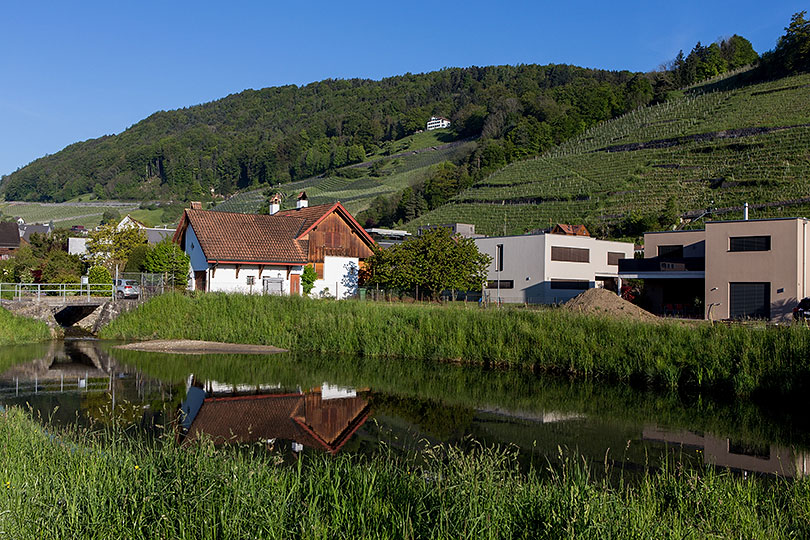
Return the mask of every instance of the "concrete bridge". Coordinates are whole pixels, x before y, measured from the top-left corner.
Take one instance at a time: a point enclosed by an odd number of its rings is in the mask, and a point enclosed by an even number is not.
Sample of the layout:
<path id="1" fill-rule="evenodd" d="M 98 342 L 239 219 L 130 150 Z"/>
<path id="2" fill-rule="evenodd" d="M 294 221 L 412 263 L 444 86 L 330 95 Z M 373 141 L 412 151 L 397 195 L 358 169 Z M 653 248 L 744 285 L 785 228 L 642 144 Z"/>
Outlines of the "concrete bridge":
<path id="1" fill-rule="evenodd" d="M 25 283 L 0 283 L 0 301 L 5 308 L 19 315 L 37 319 L 46 322 L 56 337 L 60 334 L 63 327 L 77 325 L 94 333 L 122 312 L 132 307 L 137 301 L 115 299 L 113 284 L 49 283 L 45 284 Z"/>

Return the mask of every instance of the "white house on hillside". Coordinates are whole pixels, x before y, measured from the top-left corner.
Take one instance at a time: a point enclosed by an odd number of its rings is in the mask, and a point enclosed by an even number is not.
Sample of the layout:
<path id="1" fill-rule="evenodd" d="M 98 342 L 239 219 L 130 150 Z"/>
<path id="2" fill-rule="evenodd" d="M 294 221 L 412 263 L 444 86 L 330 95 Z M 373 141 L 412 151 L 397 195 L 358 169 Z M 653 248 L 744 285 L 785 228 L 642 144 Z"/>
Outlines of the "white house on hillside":
<path id="1" fill-rule="evenodd" d="M 426 129 L 429 130 L 441 129 L 449 127 L 451 125 L 451 121 L 448 118 L 432 116 L 428 122 L 427 121 Z"/>

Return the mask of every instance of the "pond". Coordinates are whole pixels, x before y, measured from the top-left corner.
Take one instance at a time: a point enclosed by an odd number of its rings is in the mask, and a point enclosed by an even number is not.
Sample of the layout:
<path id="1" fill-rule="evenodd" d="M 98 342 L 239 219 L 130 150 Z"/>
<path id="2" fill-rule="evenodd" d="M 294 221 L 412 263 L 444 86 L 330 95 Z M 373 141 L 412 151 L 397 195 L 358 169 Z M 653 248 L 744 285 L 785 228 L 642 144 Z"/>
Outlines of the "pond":
<path id="1" fill-rule="evenodd" d="M 155 434 L 173 425 L 184 445 L 208 436 L 217 444 L 232 442 L 258 444 L 291 459 L 305 452 L 354 453 L 396 452 L 417 459 L 428 446 L 445 442 L 471 448 L 478 444 L 511 448 L 523 465 L 547 466 L 563 452 L 576 451 L 589 461 L 594 470 L 637 471 L 677 461 L 690 466 L 707 463 L 737 471 L 793 477 L 806 474 L 810 466 L 810 424 L 800 409 L 784 404 L 774 408 L 746 400 L 723 402 L 702 396 L 647 391 L 620 385 L 535 376 L 530 374 L 424 362 L 298 354 L 256 355 L 179 355 L 114 349 L 115 343 L 86 339 L 69 339 L 49 343 L 1 348 L 0 353 L 0 405 L 30 407 L 36 415 L 53 423 L 133 426 L 138 433 Z"/>

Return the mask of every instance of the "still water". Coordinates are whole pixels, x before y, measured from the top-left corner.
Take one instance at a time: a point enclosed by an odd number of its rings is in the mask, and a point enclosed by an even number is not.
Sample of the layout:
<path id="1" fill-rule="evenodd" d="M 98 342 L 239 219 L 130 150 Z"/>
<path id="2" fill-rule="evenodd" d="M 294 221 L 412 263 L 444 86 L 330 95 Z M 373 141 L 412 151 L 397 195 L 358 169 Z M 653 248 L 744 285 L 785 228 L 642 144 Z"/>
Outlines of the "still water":
<path id="1" fill-rule="evenodd" d="M 263 356 L 144 353 L 113 348 L 115 344 L 88 339 L 68 339 L 60 342 L 0 348 L 0 405 L 29 407 L 38 415 L 55 423 L 77 423 L 99 426 L 115 424 L 137 427 L 139 432 L 154 433 L 174 425 L 185 445 L 207 436 L 217 444 L 231 442 L 259 444 L 288 457 L 310 452 L 374 454 L 382 449 L 416 457 L 429 445 L 447 443 L 470 447 L 479 444 L 510 448 L 525 466 L 553 463 L 562 451 L 575 450 L 597 469 L 637 471 L 675 461 L 690 465 L 706 463 L 738 471 L 796 477 L 810 472 L 810 425 L 802 410 L 783 404 L 776 408 L 741 399 L 725 403 L 697 395 L 645 391 L 628 387 L 424 362 L 284 354 Z"/>

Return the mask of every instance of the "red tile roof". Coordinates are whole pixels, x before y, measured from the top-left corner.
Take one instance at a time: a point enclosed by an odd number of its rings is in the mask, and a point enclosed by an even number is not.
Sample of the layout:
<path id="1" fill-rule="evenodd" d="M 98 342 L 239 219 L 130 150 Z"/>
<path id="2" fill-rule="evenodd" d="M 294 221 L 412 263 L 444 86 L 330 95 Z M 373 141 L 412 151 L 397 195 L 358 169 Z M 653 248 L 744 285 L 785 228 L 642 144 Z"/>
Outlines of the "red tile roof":
<path id="1" fill-rule="evenodd" d="M 317 393 L 308 395 L 296 394 L 271 394 L 205 399 L 188 432 L 183 444 L 189 444 L 204 436 L 210 437 L 214 444 L 237 443 L 247 443 L 272 439 L 292 440 L 309 447 L 318 448 L 334 454 L 338 452 L 359 427 L 366 421 L 369 415 L 369 404 L 363 397 L 346 398 L 323 401 Z"/>
<path id="2" fill-rule="evenodd" d="M 555 234 L 561 234 L 575 236 L 590 236 L 590 234 L 586 227 L 582 225 L 557 224 L 550 233 Z"/>
<path id="3" fill-rule="evenodd" d="M 179 243 L 187 227 L 191 225 L 208 262 L 305 264 L 308 260 L 308 241 L 304 238 L 309 231 L 331 213 L 336 212 L 362 237 L 371 245 L 374 241 L 339 202 L 278 212 L 272 215 L 246 214 L 186 209 L 174 236 L 174 241 Z"/>

